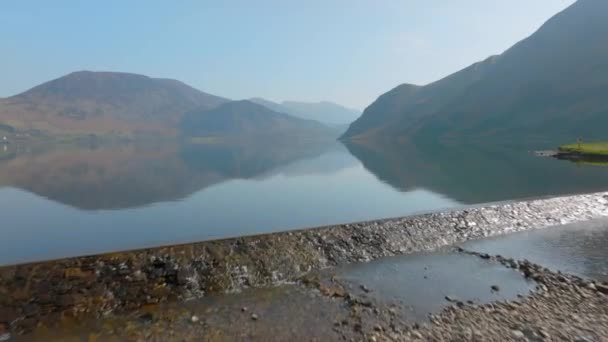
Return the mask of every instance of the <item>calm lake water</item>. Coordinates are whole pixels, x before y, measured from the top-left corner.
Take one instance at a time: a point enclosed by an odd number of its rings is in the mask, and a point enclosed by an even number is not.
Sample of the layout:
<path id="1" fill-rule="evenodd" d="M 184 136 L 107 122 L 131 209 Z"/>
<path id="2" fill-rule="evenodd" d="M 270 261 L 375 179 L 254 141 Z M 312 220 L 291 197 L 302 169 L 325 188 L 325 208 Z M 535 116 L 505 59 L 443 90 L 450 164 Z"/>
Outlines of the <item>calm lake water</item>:
<path id="1" fill-rule="evenodd" d="M 0 153 L 0 211 L 1 215 L 0 264 L 7 264 L 161 245 L 197 241 L 412 214 L 486 202 L 602 190 L 608 188 L 608 168 L 576 164 L 566 161 L 535 157 L 525 150 L 501 148 L 434 147 L 343 145 L 339 143 L 275 143 L 184 145 L 173 144 L 51 148 Z"/>

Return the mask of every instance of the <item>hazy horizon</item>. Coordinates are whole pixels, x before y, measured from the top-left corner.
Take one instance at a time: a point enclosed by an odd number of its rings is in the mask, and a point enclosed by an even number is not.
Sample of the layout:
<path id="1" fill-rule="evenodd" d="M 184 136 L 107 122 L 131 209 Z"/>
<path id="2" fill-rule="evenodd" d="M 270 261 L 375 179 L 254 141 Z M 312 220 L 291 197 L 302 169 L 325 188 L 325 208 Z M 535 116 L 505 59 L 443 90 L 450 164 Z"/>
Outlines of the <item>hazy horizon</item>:
<path id="1" fill-rule="evenodd" d="M 43 82 L 80 70 L 129 72 L 155 77 L 177 79 L 208 93 L 235 99 L 260 97 L 279 102 L 285 100 L 310 101 L 329 101 L 362 110 L 381 94 L 401 83 L 427 84 L 491 55 L 498 54 L 532 33 L 548 19 L 574 2 L 570 0 L 540 0 L 532 3 L 522 0 L 500 3 L 490 3 L 480 0 L 469 0 L 456 4 L 446 1 L 424 3 L 337 1 L 327 4 L 317 1 L 297 5 L 270 0 L 255 4 L 242 1 L 218 4 L 191 2 L 162 6 L 160 2 L 137 1 L 126 4 L 114 0 L 101 5 L 66 1 L 59 4 L 33 1 L 4 4 L 0 17 L 0 37 L 6 50 L 1 68 L 4 77 L 0 85 L 0 98 L 14 95 Z"/>

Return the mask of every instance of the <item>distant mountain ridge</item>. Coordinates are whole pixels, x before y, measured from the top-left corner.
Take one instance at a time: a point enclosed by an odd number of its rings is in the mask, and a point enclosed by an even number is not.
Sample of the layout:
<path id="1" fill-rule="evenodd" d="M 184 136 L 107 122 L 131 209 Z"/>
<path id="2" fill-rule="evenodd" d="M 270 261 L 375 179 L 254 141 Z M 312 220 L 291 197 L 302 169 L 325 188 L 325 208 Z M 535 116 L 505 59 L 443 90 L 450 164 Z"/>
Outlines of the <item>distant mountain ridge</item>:
<path id="1" fill-rule="evenodd" d="M 361 113 L 359 110 L 348 108 L 332 102 L 326 101 L 314 102 L 292 101 L 285 101 L 278 103 L 261 98 L 251 98 L 250 101 L 260 104 L 275 111 L 289 114 L 304 119 L 314 120 L 328 125 L 335 126 L 345 125 L 349 124 L 358 118 Z"/>
<path id="2" fill-rule="evenodd" d="M 230 100 L 221 97 L 205 93 L 176 80 L 155 78 L 128 73 L 80 71 L 42 84 L 20 94 L 0 100 L 0 122 L 21 129 L 35 129 L 52 132 L 89 133 L 101 133 L 116 132 L 131 133 L 137 131 L 154 131 L 158 133 L 171 133 L 185 112 L 198 108 L 210 109 Z"/>
<path id="3" fill-rule="evenodd" d="M 381 96 L 364 111 L 363 115 L 350 126 L 343 139 L 423 140 L 450 139 L 476 139 L 486 142 L 510 142 L 555 144 L 581 136 L 587 139 L 605 139 L 608 122 L 608 56 L 608 0 L 580 0 L 549 20 L 536 32 L 498 56 L 493 56 L 438 81 L 425 86 L 402 85 Z"/>
<path id="4" fill-rule="evenodd" d="M 290 136 L 294 138 L 327 136 L 336 139 L 339 133 L 316 121 L 303 119 L 269 109 L 265 106 L 246 100 L 228 102 L 210 110 L 195 110 L 186 114 L 180 126 L 182 132 L 192 137 L 208 137 L 223 136 L 237 138 L 256 136 L 274 137 L 281 136 Z"/>
<path id="5" fill-rule="evenodd" d="M 20 94 L 0 100 L 0 128 L 14 132 L 41 132 L 46 137 L 89 136 L 135 138 L 143 136 L 163 137 L 200 136 L 206 134 L 231 137 L 274 134 L 283 136 L 316 137 L 323 135 L 334 138 L 340 133 L 315 121 L 298 118 L 282 111 L 278 112 L 249 101 L 234 101 L 200 91 L 177 80 L 157 78 L 128 73 L 80 71 L 46 82 Z"/>

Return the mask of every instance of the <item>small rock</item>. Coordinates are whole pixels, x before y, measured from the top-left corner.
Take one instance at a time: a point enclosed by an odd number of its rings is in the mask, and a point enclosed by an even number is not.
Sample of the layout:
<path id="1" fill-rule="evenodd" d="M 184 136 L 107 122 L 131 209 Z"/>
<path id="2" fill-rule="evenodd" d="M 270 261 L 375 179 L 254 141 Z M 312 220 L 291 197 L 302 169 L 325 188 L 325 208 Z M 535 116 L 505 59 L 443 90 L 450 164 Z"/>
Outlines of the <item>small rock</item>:
<path id="1" fill-rule="evenodd" d="M 594 291 L 597 290 L 597 289 L 594 283 L 590 282 L 589 284 L 588 282 L 587 288 Z"/>
<path id="2" fill-rule="evenodd" d="M 39 305 L 35 303 L 28 303 L 23 307 L 23 311 L 26 316 L 31 317 L 31 316 L 35 316 L 40 313 L 41 309 Z"/>
<path id="3" fill-rule="evenodd" d="M 598 292 L 606 294 L 608 294 L 608 286 L 600 284 L 595 285 L 595 286 Z"/>
<path id="4" fill-rule="evenodd" d="M 446 295 L 445 298 L 447 301 L 452 302 L 456 302 L 459 300 L 456 297 L 448 295 Z"/>
<path id="5" fill-rule="evenodd" d="M 140 316 L 139 315 L 139 320 L 144 323 L 150 323 L 154 320 L 154 316 L 150 313 L 145 313 Z"/>
<path id="6" fill-rule="evenodd" d="M 497 285 L 492 285 L 491 288 L 492 291 L 498 292 L 500 291 L 500 287 Z"/>
<path id="7" fill-rule="evenodd" d="M 361 284 L 360 287 L 363 291 L 367 293 L 371 292 L 371 290 L 367 287 L 365 285 Z"/>
<path id="8" fill-rule="evenodd" d="M 5 322 L 9 323 L 16 319 L 19 315 L 16 311 L 10 308 L 6 307 L 0 307 L 0 322 Z"/>
<path id="9" fill-rule="evenodd" d="M 140 270 L 136 270 L 133 274 L 133 279 L 135 279 L 137 281 L 145 281 L 146 279 L 146 275 Z"/>
<path id="10" fill-rule="evenodd" d="M 523 333 L 526 338 L 533 341 L 538 340 L 538 335 L 532 328 L 528 327 L 522 330 Z"/>
<path id="11" fill-rule="evenodd" d="M 241 310 L 243 312 L 247 312 L 248 310 L 248 308 L 246 307 L 242 307 Z"/>
<path id="12" fill-rule="evenodd" d="M 200 320 L 198 316 L 194 315 L 191 318 L 191 322 L 194 323 L 200 322 L 198 321 Z"/>
<path id="13" fill-rule="evenodd" d="M 413 331 L 412 330 L 411 335 L 414 337 L 418 339 L 422 339 L 423 337 L 421 333 L 417 331 Z"/>
<path id="14" fill-rule="evenodd" d="M 256 321 L 260 318 L 259 317 L 257 314 L 253 313 L 252 315 L 251 313 L 251 319 L 255 321 Z"/>
<path id="15" fill-rule="evenodd" d="M 516 339 L 524 339 L 525 337 L 524 333 L 522 331 L 518 330 L 512 330 L 512 336 Z"/>
<path id="16" fill-rule="evenodd" d="M 8 341 L 12 338 L 11 337 L 10 333 L 3 333 L 5 334 L 0 334 L 0 341 Z"/>

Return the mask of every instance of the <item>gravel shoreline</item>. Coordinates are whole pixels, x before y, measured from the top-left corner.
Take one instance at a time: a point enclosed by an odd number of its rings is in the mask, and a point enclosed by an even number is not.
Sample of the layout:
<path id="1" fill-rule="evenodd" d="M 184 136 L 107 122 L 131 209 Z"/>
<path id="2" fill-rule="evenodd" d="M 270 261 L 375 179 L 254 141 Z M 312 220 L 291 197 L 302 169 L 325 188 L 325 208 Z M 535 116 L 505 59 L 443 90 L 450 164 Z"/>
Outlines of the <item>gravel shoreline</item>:
<path id="1" fill-rule="evenodd" d="M 510 203 L 401 218 L 342 225 L 290 232 L 123 252 L 4 267 L 0 268 L 0 328 L 18 334 L 30 331 L 41 324 L 50 326 L 63 316 L 100 316 L 127 311 L 168 301 L 202 297 L 210 294 L 237 292 L 243 289 L 273 286 L 295 281 L 311 271 L 354 262 L 364 262 L 383 257 L 431 250 L 473 239 L 588 220 L 608 216 L 608 192 Z"/>
<path id="2" fill-rule="evenodd" d="M 336 324 L 337 340 L 379 341 L 560 341 L 593 342 L 608 341 L 608 283 L 552 271 L 540 265 L 524 260 L 516 260 L 498 255 L 493 256 L 457 248 L 459 252 L 481 258 L 491 263 L 495 263 L 521 272 L 522 276 L 536 283 L 536 289 L 528 295 L 520 295 L 518 300 L 504 301 L 496 301 L 486 304 L 476 304 L 472 302 L 464 302 L 446 295 L 446 301 L 452 303 L 439 313 L 429 315 L 429 322 L 411 324 L 401 318 L 393 305 L 388 307 L 376 304 L 364 295 L 350 293 L 345 286 L 334 280 L 328 281 L 313 277 L 303 283 L 329 297 L 340 297 L 347 303 L 351 312 L 348 318 Z M 492 291 L 500 291 L 500 285 L 494 285 Z"/>
<path id="3" fill-rule="evenodd" d="M 60 340 L 109 340 L 192 341 L 239 340 L 282 341 L 286 340 L 401 341 L 601 341 L 608 340 L 608 284 L 548 270 L 542 266 L 523 260 L 517 260 L 457 249 L 458 252 L 482 259 L 486 262 L 513 269 L 537 285 L 535 290 L 514 300 L 479 304 L 469 301 L 465 302 L 446 296 L 447 307 L 439 312 L 429 315 L 429 320 L 413 323 L 400 303 L 374 300 L 367 288 L 363 286 L 354 287 L 333 276 L 331 272 L 311 272 L 294 284 L 267 289 L 250 289 L 241 294 L 228 295 L 219 304 L 203 305 L 199 304 L 171 306 L 149 310 L 141 309 L 125 315 L 106 316 L 93 323 L 83 324 L 66 323 L 53 331 L 38 329 L 27 338 L 35 341 Z M 494 292 L 502 290 L 498 284 L 492 286 Z"/>
<path id="4" fill-rule="evenodd" d="M 519 261 L 499 256 L 492 256 L 462 250 L 462 252 L 500 263 L 507 267 L 519 270 L 526 277 L 538 283 L 535 292 L 516 301 L 496 302 L 484 305 L 468 305 L 462 302 L 449 307 L 437 315 L 431 315 L 430 324 L 408 327 L 401 331 L 392 331 L 377 337 L 384 339 L 411 341 L 565 341 L 588 342 L 608 340 L 608 284 L 580 278 L 572 275 L 555 272 L 526 260 Z"/>

